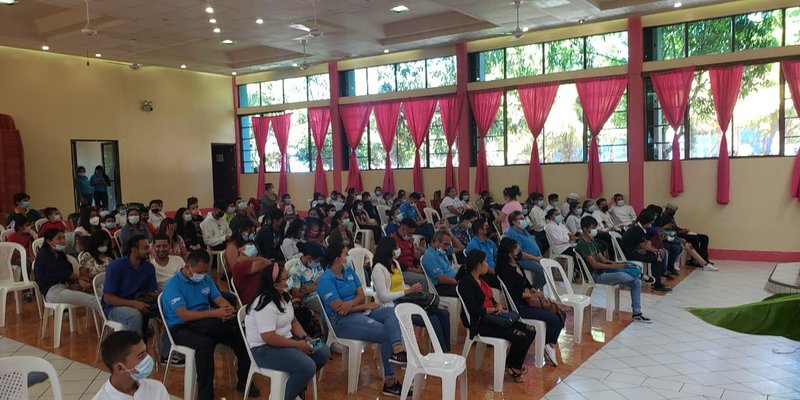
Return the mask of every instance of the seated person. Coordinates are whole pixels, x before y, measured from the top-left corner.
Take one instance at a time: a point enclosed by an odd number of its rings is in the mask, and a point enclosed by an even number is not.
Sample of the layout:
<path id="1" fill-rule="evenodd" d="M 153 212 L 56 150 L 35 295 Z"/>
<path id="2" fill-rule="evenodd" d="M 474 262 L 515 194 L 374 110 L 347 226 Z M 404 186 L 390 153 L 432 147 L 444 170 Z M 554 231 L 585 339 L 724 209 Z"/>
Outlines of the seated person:
<path id="1" fill-rule="evenodd" d="M 546 213 L 546 222 L 545 230 L 550 249 L 551 255 L 561 255 L 574 256 L 574 247 L 577 236 L 570 233 L 568 229 L 563 223 L 563 217 L 556 207 Z"/>
<path id="2" fill-rule="evenodd" d="M 384 307 L 392 307 L 405 296 L 414 294 L 423 293 L 423 286 L 418 283 L 406 287 L 403 278 L 403 274 L 394 256 L 400 252 L 396 242 L 391 238 L 382 238 L 378 242 L 373 260 L 374 264 L 371 277 L 376 293 L 376 299 Z M 450 337 L 449 314 L 447 310 L 437 308 L 432 310 L 426 310 L 434 331 L 445 354 L 450 351 Z M 415 326 L 425 326 L 422 318 L 415 316 L 412 320 Z"/>
<path id="3" fill-rule="evenodd" d="M 30 197 L 27 193 L 21 192 L 23 193 L 16 193 L 12 198 L 15 208 L 8 216 L 8 223 L 12 223 L 12 217 L 17 216 L 32 223 L 34 223 L 41 218 L 41 214 L 35 209 L 30 207 Z"/>
<path id="4" fill-rule="evenodd" d="M 434 230 L 434 226 L 424 218 L 424 214 L 421 215 L 418 210 L 417 203 L 421 201 L 421 195 L 415 192 L 410 194 L 407 203 L 402 204 L 399 208 L 403 215 L 403 219 L 412 219 L 416 224 L 416 228 L 413 233 L 424 236 L 427 243 L 431 243 Z"/>
<path id="5" fill-rule="evenodd" d="M 251 349 L 257 367 L 286 372 L 289 376 L 286 386 L 284 400 L 293 400 L 304 395 L 305 388 L 315 375 L 328 361 L 331 354 L 327 344 L 319 343 L 317 348 L 295 317 L 294 308 L 286 291 L 289 286 L 289 273 L 278 264 L 272 264 L 270 268 L 263 271 L 259 277 L 259 289 L 256 299 L 247 306 L 247 314 L 244 321 L 247 344 Z"/>
<path id="6" fill-rule="evenodd" d="M 27 268 L 31 266 L 35 256 L 32 250 L 32 244 L 35 239 L 35 233 L 32 233 L 32 223 L 17 214 L 10 217 L 14 224 L 14 232 L 10 234 L 6 237 L 6 241 L 10 243 L 14 243 L 18 244 L 24 248 L 26 252 L 26 258 L 24 266 L 18 252 L 14 252 L 11 261 L 12 265 L 21 266 Z"/>
<path id="7" fill-rule="evenodd" d="M 244 305 L 250 304 L 257 295 L 259 281 L 258 277 L 261 271 L 272 266 L 275 262 L 266 258 L 259 256 L 255 244 L 251 241 L 242 239 L 238 244 L 238 248 L 239 256 L 231 271 L 232 276 L 231 278 L 241 301 Z"/>
<path id="8" fill-rule="evenodd" d="M 120 242 L 123 247 L 122 251 L 123 255 L 127 255 L 128 251 L 130 250 L 127 245 L 133 237 L 142 236 L 148 242 L 152 242 L 152 235 L 145 223 L 142 222 L 140 216 L 140 210 L 136 208 L 131 208 L 127 213 L 127 223 L 121 230 L 119 238 Z"/>
<path id="9" fill-rule="evenodd" d="M 494 214 L 496 218 L 500 220 L 503 234 L 511 227 L 508 224 L 508 217 L 512 212 L 517 211 L 523 212 L 523 208 L 521 204 L 518 200 L 518 197 L 522 195 L 518 185 L 513 185 L 504 189 L 503 194 L 505 202 L 498 214 Z M 489 222 L 493 224 L 493 221 Z"/>
<path id="10" fill-rule="evenodd" d="M 244 257 L 240 250 L 243 243 L 247 242 L 251 243 L 256 239 L 255 228 L 249 221 L 242 221 L 238 228 L 240 229 L 232 232 L 232 237 L 227 241 L 224 254 L 225 261 L 226 273 L 230 272 L 231 268 L 237 264 L 240 258 Z"/>
<path id="11" fill-rule="evenodd" d="M 614 225 L 623 229 L 636 223 L 637 216 L 635 210 L 631 206 L 626 204 L 623 195 L 618 193 L 613 196 L 614 204 L 610 211 L 610 214 L 614 222 Z"/>
<path id="12" fill-rule="evenodd" d="M 94 232 L 100 229 L 100 222 L 101 220 L 96 210 L 90 206 L 85 206 L 80 210 L 79 226 L 74 231 L 76 237 L 88 237 Z"/>
<path id="13" fill-rule="evenodd" d="M 186 264 L 182 257 L 176 255 L 170 254 L 170 248 L 169 237 L 165 234 L 158 233 L 154 238 L 153 249 L 151 257 L 151 261 L 154 266 L 157 284 L 159 290 L 163 290 L 165 283 L 170 279 Z"/>
<path id="14" fill-rule="evenodd" d="M 400 223 L 404 218 L 403 213 L 396 206 L 390 210 L 388 215 L 389 219 L 387 224 L 385 230 L 387 236 L 391 236 L 399 229 Z"/>
<path id="15" fill-rule="evenodd" d="M 372 231 L 375 242 L 384 235 L 383 234 L 378 222 L 370 217 L 365 208 L 367 203 L 358 199 L 354 201 L 354 206 L 352 210 L 352 214 L 360 229 L 368 229 Z"/>
<path id="16" fill-rule="evenodd" d="M 45 217 L 48 221 L 41 225 L 39 231 L 37 232 L 39 237 L 42 237 L 47 230 L 52 229 L 59 229 L 65 232 L 68 230 L 66 223 L 64 222 L 61 214 L 58 208 L 52 207 L 48 207 L 44 209 Z"/>
<path id="17" fill-rule="evenodd" d="M 150 245 L 144 236 L 138 235 L 130 239 L 127 246 L 130 250 L 126 256 L 118 258 L 111 262 L 106 270 L 103 292 L 102 303 L 103 311 L 109 320 L 121 323 L 126 330 L 130 330 L 143 334 L 149 318 L 157 316 L 158 312 L 155 306 L 158 288 L 156 277 L 155 268 L 149 261 L 150 253 Z"/>
<path id="18" fill-rule="evenodd" d="M 285 192 L 281 197 L 281 201 L 278 205 L 278 208 L 283 211 L 284 215 L 297 215 L 297 210 L 296 206 L 292 202 L 291 195 Z"/>
<path id="19" fill-rule="evenodd" d="M 273 260 L 280 261 L 285 260 L 279 249 L 279 245 L 282 239 L 283 233 L 280 229 L 281 222 L 284 214 L 279 210 L 276 209 L 265 215 L 262 227 L 258 232 L 255 239 L 255 243 L 259 253 L 262 257 Z"/>
<path id="20" fill-rule="evenodd" d="M 580 196 L 576 193 L 573 192 L 569 193 L 565 202 L 561 205 L 560 210 L 562 216 L 566 219 L 572 212 L 574 208 L 579 206 L 580 202 Z"/>
<path id="21" fill-rule="evenodd" d="M 105 271 L 113 258 L 111 250 L 111 238 L 104 230 L 98 230 L 91 234 L 83 251 L 79 254 L 77 259 L 80 266 L 80 275 L 90 281 L 98 274 Z"/>
<path id="22" fill-rule="evenodd" d="M 559 195 L 556 193 L 552 193 L 548 195 L 548 205 L 544 209 L 545 214 L 547 214 L 550 210 L 555 208 L 560 210 L 559 201 Z"/>
<path id="23" fill-rule="evenodd" d="M 498 276 L 506 286 L 510 296 L 522 318 L 542 321 L 546 323 L 545 359 L 554 366 L 558 365 L 555 347 L 557 345 L 560 334 L 564 327 L 564 320 L 558 310 L 558 306 L 549 302 L 542 292 L 530 283 L 517 260 L 522 251 L 519 245 L 514 239 L 507 237 L 502 239 L 499 247 L 496 271 Z"/>
<path id="24" fill-rule="evenodd" d="M 491 276 L 495 274 L 497 248 L 496 243 L 489 238 L 489 223 L 482 219 L 477 219 L 472 223 L 472 228 L 474 235 L 463 252 L 468 253 L 472 250 L 481 250 L 485 256 L 489 269 L 487 273 Z"/>
<path id="25" fill-rule="evenodd" d="M 533 275 L 533 288 L 540 290 L 545 286 L 546 282 L 545 274 L 540 262 L 542 255 L 535 239 L 527 230 L 528 224 L 528 219 L 520 211 L 513 211 L 508 218 L 510 227 L 504 236 L 514 240 L 521 250 L 518 254 L 520 258 L 518 263 L 520 268 L 530 271 Z"/>
<path id="26" fill-rule="evenodd" d="M 325 255 L 326 248 L 322 244 L 315 242 L 308 242 L 299 244 L 299 249 L 301 253 L 296 262 L 289 264 L 287 268 L 289 275 L 290 294 L 296 299 L 300 299 L 302 305 L 308 307 L 318 315 L 322 315 L 323 310 L 319 306 L 319 302 L 313 300 L 318 296 L 316 291 L 320 276 L 325 272 L 320 264 Z"/>
<path id="27" fill-rule="evenodd" d="M 619 229 L 615 227 L 613 219 L 609 211 L 609 206 L 607 200 L 602 197 L 597 199 L 595 203 L 597 207 L 592 213 L 592 215 L 598 222 L 598 228 L 599 232 L 603 232 L 618 231 Z"/>
<path id="28" fill-rule="evenodd" d="M 260 213 L 263 215 L 270 215 L 271 212 L 278 209 L 279 198 L 277 193 L 277 189 L 273 183 L 269 182 L 265 184 L 265 190 L 263 195 L 260 201 Z"/>
<path id="29" fill-rule="evenodd" d="M 578 235 L 580 230 L 580 220 L 583 215 L 583 208 L 579 204 L 575 203 L 570 203 L 567 212 L 568 213 L 565 217 L 565 225 L 571 235 Z"/>
<path id="30" fill-rule="evenodd" d="M 459 218 L 465 209 L 461 199 L 457 198 L 457 192 L 454 186 L 446 189 L 446 197 L 441 202 L 440 209 L 442 217 L 451 225 L 457 225 Z"/>
<path id="31" fill-rule="evenodd" d="M 229 226 L 232 232 L 235 231 L 240 230 L 238 227 L 240 223 L 246 220 L 250 222 L 254 226 L 258 226 L 258 220 L 255 215 L 248 207 L 248 203 L 240 197 L 235 200 L 236 209 L 235 214 L 229 222 Z"/>
<path id="32" fill-rule="evenodd" d="M 224 201 L 218 200 L 214 202 L 214 208 L 199 225 L 202 232 L 203 243 L 211 250 L 220 251 L 225 249 L 226 243 L 232 235 L 231 229 L 223 217 L 228 204 Z"/>
<path id="33" fill-rule="evenodd" d="M 149 208 L 148 223 L 152 225 L 156 230 L 158 230 L 163 220 L 167 218 L 162 208 L 163 204 L 158 200 L 151 200 L 149 204 Z"/>
<path id="34" fill-rule="evenodd" d="M 331 244 L 327 249 L 324 261 L 326 269 L 319 281 L 317 289 L 318 295 L 329 318 L 333 329 L 338 337 L 380 344 L 383 365 L 384 383 L 382 393 L 389 396 L 399 396 L 403 385 L 395 378 L 394 364 L 406 364 L 407 356 L 404 348 L 399 323 L 395 315 L 393 307 L 381 307 L 375 302 L 365 302 L 365 298 L 358 275 L 349 265 L 345 267 L 348 256 L 348 249 L 340 244 Z"/>
<path id="35" fill-rule="evenodd" d="M 40 292 L 47 303 L 63 303 L 87 307 L 91 310 L 100 310 L 93 292 L 92 283 L 73 271 L 72 265 L 68 260 L 65 252 L 66 248 L 64 232 L 57 229 L 51 229 L 45 232 L 43 244 L 36 257 L 35 279 Z"/>
<path id="36" fill-rule="evenodd" d="M 652 247 L 650 241 L 646 240 L 646 229 L 651 226 L 655 218 L 655 214 L 648 210 L 644 210 L 637 218 L 635 225 L 630 227 L 624 234 L 620 242 L 620 246 L 627 260 L 650 263 L 654 280 L 655 280 L 651 289 L 662 292 L 670 292 L 672 289 L 663 285 L 661 279 L 667 269 L 668 256 L 664 254 L 664 250 L 659 250 Z"/>
<path id="37" fill-rule="evenodd" d="M 113 214 L 109 214 L 104 218 L 103 223 L 103 230 L 110 236 L 108 237 L 114 238 L 115 233 L 121 229 L 117 224 L 116 220 L 116 216 Z M 111 244 L 112 250 L 119 252 L 119 249 L 117 247 L 116 241 L 112 240 Z"/>
<path id="38" fill-rule="evenodd" d="M 304 219 L 300 218 L 296 218 L 290 222 L 283 239 L 280 248 L 286 261 L 292 259 L 299 255 L 298 244 L 305 241 L 306 223 Z"/>
<path id="39" fill-rule="evenodd" d="M 456 272 L 453 268 L 449 255 L 453 253 L 452 242 L 452 235 L 444 230 L 439 230 L 434 235 L 432 243 L 426 250 L 422 258 L 422 266 L 435 287 L 437 292 L 440 296 L 457 297 L 456 290 L 455 290 L 458 283 L 455 279 Z"/>
<path id="40" fill-rule="evenodd" d="M 535 334 L 524 324 L 519 321 L 509 327 L 502 327 L 483 317 L 490 314 L 502 314 L 508 311 L 501 305 L 494 300 L 492 289 L 481 277 L 489 272 L 489 267 L 486 255 L 480 250 L 475 249 L 468 251 L 465 266 L 458 271 L 458 292 L 465 306 L 462 312 L 462 321 L 468 332 L 470 339 L 479 333 L 481 336 L 501 338 L 510 341 L 510 346 L 506 360 L 506 373 L 519 383 L 524 382 L 524 377 L 526 370 L 523 365 L 525 358 L 534 339 Z M 467 313 L 470 318 L 467 324 Z"/>
<path id="41" fill-rule="evenodd" d="M 461 200 L 464 210 L 468 210 L 469 209 L 473 210 L 477 210 L 477 208 L 475 204 L 470 201 L 470 198 L 469 191 L 465 190 L 462 190 L 459 195 L 459 199 Z"/>
<path id="42" fill-rule="evenodd" d="M 195 364 L 197 372 L 198 400 L 211 400 L 215 398 L 213 386 L 214 374 L 214 355 L 217 344 L 223 344 L 234 350 L 237 360 L 238 391 L 243 392 L 250 367 L 250 359 L 237 323 L 236 309 L 222 295 L 207 272 L 210 268 L 210 255 L 204 250 L 194 250 L 189 254 L 185 266 L 165 284 L 161 304 L 164 315 L 164 323 L 170 331 L 176 345 L 182 345 L 195 349 Z M 257 387 L 251 386 L 248 396 L 259 397 L 260 393 Z"/>
<path id="43" fill-rule="evenodd" d="M 652 323 L 650 319 L 642 315 L 641 304 L 641 279 L 650 284 L 656 282 L 653 278 L 642 274 L 638 268 L 632 268 L 629 264 L 610 261 L 599 250 L 594 239 L 598 231 L 598 223 L 596 219 L 587 216 L 581 220 L 582 232 L 575 250 L 584 260 L 595 282 L 599 284 L 614 285 L 618 284 L 628 286 L 631 294 L 631 304 L 633 315 L 633 320 L 637 322 Z"/>
<path id="44" fill-rule="evenodd" d="M 155 364 L 153 359 L 147 352 L 146 344 L 138 333 L 130 331 L 118 331 L 110 334 L 100 345 L 100 353 L 104 364 L 111 375 L 92 400 L 127 399 L 170 400 L 171 398 L 166 388 L 159 380 L 147 379 L 153 371 Z"/>
<path id="45" fill-rule="evenodd" d="M 693 259 L 689 262 L 707 270 L 713 271 L 717 270 L 711 262 L 708 253 L 709 238 L 707 235 L 691 232 L 687 229 L 679 227 L 675 221 L 675 216 L 678 206 L 669 202 L 665 207 L 663 215 L 659 218 L 661 221 L 661 226 L 671 222 L 672 228 L 677 234 L 677 236 L 689 243 L 693 249 L 697 252 L 702 259 L 702 262 Z M 710 263 L 711 268 L 705 268 Z"/>
<path id="46" fill-rule="evenodd" d="M 305 240 L 310 241 L 321 242 L 325 236 L 323 219 L 320 213 L 322 212 L 320 208 L 311 208 L 307 213 L 305 220 L 306 225 L 305 234 Z"/>
<path id="47" fill-rule="evenodd" d="M 235 203 L 231 203 L 227 205 L 227 206 L 224 213 L 223 218 L 225 221 L 230 227 L 230 223 L 233 219 L 236 214 L 236 208 Z"/>
<path id="48" fill-rule="evenodd" d="M 420 263 L 420 258 L 424 251 L 424 247 L 414 245 L 412 233 L 416 227 L 414 220 L 409 218 L 404 218 L 400 223 L 400 227 L 391 237 L 395 240 L 401 254 L 396 258 L 403 272 L 404 280 L 412 285 L 418 283 L 423 287 L 425 292 L 428 291 L 426 279 Z"/>
<path id="49" fill-rule="evenodd" d="M 369 192 L 366 191 L 362 193 L 363 209 L 366 213 L 369 218 L 373 220 L 375 225 L 377 225 L 380 230 L 380 218 L 379 213 L 373 201 L 373 195 Z"/>
<path id="50" fill-rule="evenodd" d="M 161 221 L 161 223 L 157 233 L 164 235 L 168 238 L 169 254 L 172 255 L 177 256 L 185 260 L 188 255 L 188 250 L 182 237 L 178 233 L 176 220 L 171 218 L 166 218 Z"/>
<path id="51" fill-rule="evenodd" d="M 331 231 L 328 240 L 328 245 L 341 244 L 349 249 L 354 247 L 355 243 L 349 212 L 342 210 L 337 212 L 332 219 L 331 226 Z"/>
<path id="52" fill-rule="evenodd" d="M 457 225 L 453 226 L 450 230 L 455 243 L 456 239 L 464 248 L 469 243 L 474 235 L 472 229 L 472 225 L 478 217 L 478 213 L 474 210 L 468 208 L 461 216 Z M 457 260 L 461 263 L 463 262 L 463 248 L 456 251 Z M 458 256 L 460 252 L 462 256 Z"/>

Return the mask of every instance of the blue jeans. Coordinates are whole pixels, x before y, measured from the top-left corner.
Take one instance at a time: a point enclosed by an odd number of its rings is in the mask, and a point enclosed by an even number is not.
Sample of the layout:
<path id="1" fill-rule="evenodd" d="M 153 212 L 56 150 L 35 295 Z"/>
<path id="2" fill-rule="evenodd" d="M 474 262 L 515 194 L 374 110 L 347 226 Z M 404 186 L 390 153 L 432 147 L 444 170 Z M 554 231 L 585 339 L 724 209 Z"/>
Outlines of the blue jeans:
<path id="1" fill-rule="evenodd" d="M 533 275 L 533 280 L 531 283 L 535 289 L 541 289 L 546 285 L 546 280 L 544 270 L 542 266 L 538 262 L 531 260 L 518 260 L 518 266 L 524 270 L 530 271 Z"/>
<path id="2" fill-rule="evenodd" d="M 323 346 L 310 355 L 306 354 L 295 348 L 283 348 L 271 347 L 264 345 L 257 347 L 251 349 L 255 362 L 260 368 L 264 368 L 286 372 L 290 375 L 286 385 L 285 396 L 285 400 L 293 400 L 302 392 L 304 388 L 311 380 L 316 372 L 320 370 L 328 361 L 330 357 L 330 350 L 324 343 Z"/>
<path id="3" fill-rule="evenodd" d="M 140 311 L 134 308 L 125 306 L 114 306 L 107 315 L 108 320 L 118 322 L 122 324 L 125 330 L 133 331 L 143 335 L 142 328 L 143 330 L 143 316 Z"/>
<path id="4" fill-rule="evenodd" d="M 596 283 L 610 285 L 619 284 L 629 286 L 631 294 L 631 305 L 633 314 L 641 314 L 641 286 L 642 284 L 640 278 L 636 278 L 625 272 L 607 272 L 599 274 L 596 271 L 593 276 Z"/>
<path id="5" fill-rule="evenodd" d="M 668 266 L 667 264 L 668 269 L 665 271 L 673 270 L 675 263 L 682 251 L 682 247 L 680 241 L 676 240 L 670 241 L 664 240 L 663 245 L 664 249 L 668 251 Z"/>
<path id="6" fill-rule="evenodd" d="M 437 310 L 428 311 L 427 313 L 433 329 L 442 348 L 445 353 L 450 353 L 450 334 L 449 311 L 445 309 L 435 309 Z M 424 322 L 420 316 L 414 315 L 412 318 L 412 323 L 416 326 L 425 327 Z"/>
<path id="7" fill-rule="evenodd" d="M 395 377 L 393 365 L 389 360 L 393 352 L 393 345 L 403 344 L 399 323 L 394 313 L 394 307 L 382 307 L 372 311 L 368 316 L 359 311 L 345 316 L 336 315 L 332 317 L 332 324 L 337 336 L 344 338 L 380 344 L 385 379 L 392 381 Z"/>

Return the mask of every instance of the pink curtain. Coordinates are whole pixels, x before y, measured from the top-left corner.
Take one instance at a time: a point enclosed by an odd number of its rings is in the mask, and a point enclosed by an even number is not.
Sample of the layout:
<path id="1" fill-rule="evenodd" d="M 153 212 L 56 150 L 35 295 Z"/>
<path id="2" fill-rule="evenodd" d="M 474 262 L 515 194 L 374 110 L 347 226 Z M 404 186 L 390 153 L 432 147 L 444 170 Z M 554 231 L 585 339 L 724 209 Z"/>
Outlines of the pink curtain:
<path id="1" fill-rule="evenodd" d="M 291 126 L 291 113 L 287 113 L 282 115 L 271 117 L 272 128 L 275 135 L 281 156 L 281 164 L 280 169 L 278 191 L 279 195 L 282 195 L 287 192 L 287 161 L 288 139 Z"/>
<path id="2" fill-rule="evenodd" d="M 404 115 L 411 135 L 415 145 L 415 157 L 413 171 L 413 186 L 415 192 L 424 193 L 423 176 L 421 167 L 420 148 L 428 134 L 430 126 L 436 108 L 437 100 L 424 98 L 405 101 L 403 104 Z"/>
<path id="3" fill-rule="evenodd" d="M 787 60 L 781 61 L 781 65 L 786 82 L 789 88 L 795 109 L 800 111 L 800 60 Z M 800 152 L 798 152 L 796 156 L 791 179 L 791 196 L 800 200 Z"/>
<path id="4" fill-rule="evenodd" d="M 627 85 L 627 76 L 620 77 L 596 78 L 584 79 L 576 81 L 576 86 L 581 105 L 585 114 L 591 137 L 588 161 L 588 171 L 587 196 L 593 198 L 601 195 L 603 188 L 597 139 L 599 133 L 616 108 Z"/>
<path id="5" fill-rule="evenodd" d="M 384 192 L 395 193 L 394 176 L 391 160 L 391 153 L 395 139 L 401 104 L 400 100 L 392 102 L 382 103 L 374 105 L 374 110 L 377 128 L 381 139 L 381 142 L 386 152 L 384 177 L 382 185 Z"/>
<path id="6" fill-rule="evenodd" d="M 315 178 L 314 191 L 325 194 L 328 193 L 327 181 L 322 158 L 322 153 L 324 146 L 326 135 L 330 125 L 330 107 L 322 107 L 320 108 L 312 108 L 308 110 L 308 117 L 316 150 L 315 173 Z"/>
<path id="7" fill-rule="evenodd" d="M 469 96 L 473 114 L 476 122 L 478 135 L 477 164 L 476 179 L 474 189 L 475 193 L 479 193 L 489 188 L 487 158 L 484 139 L 493 123 L 499 108 L 504 93 L 503 89 L 496 89 L 478 92 L 471 92 Z"/>
<path id="8" fill-rule="evenodd" d="M 340 106 L 340 114 L 348 142 L 351 148 L 351 152 L 349 162 L 349 166 L 347 188 L 354 188 L 359 192 L 363 191 L 363 186 L 359 169 L 356 149 L 359 144 L 369 120 L 369 116 L 372 104 L 366 103 L 364 104 L 358 104 L 344 105 Z"/>
<path id="9" fill-rule="evenodd" d="M 264 194 L 265 190 L 264 186 L 265 184 L 265 166 L 264 161 L 266 144 L 268 136 L 270 123 L 270 117 L 252 117 L 251 120 L 259 159 L 258 170 L 258 177 L 257 198 L 261 198 Z"/>
<path id="10" fill-rule="evenodd" d="M 730 176 L 730 167 L 726 133 L 728 127 L 730 123 L 741 85 L 743 68 L 742 64 L 731 66 L 709 68 L 712 93 L 718 121 L 722 134 L 720 142 L 717 177 L 717 204 L 729 204 Z"/>
<path id="11" fill-rule="evenodd" d="M 438 100 L 443 130 L 446 140 L 448 148 L 446 157 L 445 178 L 445 183 L 444 187 L 456 187 L 456 177 L 455 170 L 453 166 L 453 160 L 452 147 L 458 136 L 458 128 L 463 97 L 458 96 L 443 97 Z"/>
<path id="12" fill-rule="evenodd" d="M 680 146 L 678 138 L 678 130 L 683 123 L 690 93 L 692 80 L 694 76 L 694 66 L 667 71 L 651 73 L 651 79 L 655 92 L 665 118 L 674 131 L 672 150 L 670 190 L 671 197 L 676 197 L 684 191 L 681 160 L 680 155 Z"/>
<path id="13" fill-rule="evenodd" d="M 528 192 L 544 193 L 541 167 L 539 158 L 538 143 L 537 141 L 554 102 L 559 86 L 557 82 L 546 83 L 522 86 L 518 90 L 523 110 L 528 127 L 533 136 L 531 155 L 529 166 L 528 187 Z"/>

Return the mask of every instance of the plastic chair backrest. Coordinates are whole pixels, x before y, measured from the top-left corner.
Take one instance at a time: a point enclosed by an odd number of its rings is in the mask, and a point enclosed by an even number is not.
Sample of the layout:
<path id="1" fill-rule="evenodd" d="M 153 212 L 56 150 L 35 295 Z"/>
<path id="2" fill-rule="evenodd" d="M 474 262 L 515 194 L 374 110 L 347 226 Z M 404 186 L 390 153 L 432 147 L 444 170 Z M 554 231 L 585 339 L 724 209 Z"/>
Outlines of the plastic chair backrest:
<path id="1" fill-rule="evenodd" d="M 52 391 L 52 398 L 61 400 L 62 396 L 58 375 L 51 363 L 41 358 L 29 356 L 16 356 L 12 357 L 0 358 L 0 396 L 4 399 L 29 399 L 28 384 L 28 377 L 31 372 L 42 372 L 47 375 Z"/>
<path id="2" fill-rule="evenodd" d="M 433 345 L 433 349 L 432 353 L 444 353 L 427 314 L 422 308 L 415 304 L 411 303 L 401 303 L 394 307 L 394 312 L 398 320 L 406 351 L 409 356 L 407 361 L 420 368 L 424 368 L 423 359 L 415 333 L 412 317 L 414 315 L 420 316 L 430 337 L 430 340 Z"/>
<path id="3" fill-rule="evenodd" d="M 11 234 L 16 231 L 13 229 L 10 229 L 0 232 L 0 242 L 5 242 L 10 234 Z"/>
<path id="4" fill-rule="evenodd" d="M 384 235 L 389 236 L 386 230 L 388 223 L 383 223 L 381 226 L 382 232 L 383 230 Z"/>
<path id="5" fill-rule="evenodd" d="M 368 259 L 371 266 L 373 261 L 373 254 L 368 250 L 364 248 L 353 248 L 348 251 L 348 255 L 350 256 L 353 261 L 353 266 L 358 277 L 361 282 L 362 290 L 366 291 L 367 287 L 365 277 L 366 279 L 364 267 L 365 263 L 365 259 Z"/>
<path id="6" fill-rule="evenodd" d="M 587 282 L 590 284 L 595 284 L 594 278 L 590 272 L 588 266 L 582 256 L 576 254 L 575 258 L 579 266 L 586 283 Z"/>
<path id="7" fill-rule="evenodd" d="M 244 322 L 246 314 L 246 307 L 241 307 L 237 313 L 237 320 L 240 333 L 244 342 L 245 347 L 250 360 L 250 366 L 256 366 L 257 364 L 255 361 L 253 354 L 247 339 Z"/>
<path id="8" fill-rule="evenodd" d="M 163 292 L 158 294 L 157 303 L 158 307 L 160 316 L 161 316 L 161 320 L 164 321 L 165 328 L 164 330 L 169 340 L 170 344 L 174 347 L 175 343 L 170 331 L 169 326 L 167 326 L 165 316 L 163 311 L 163 307 L 162 302 Z"/>
<path id="9" fill-rule="evenodd" d="M 232 294 L 234 294 L 238 302 L 238 306 L 240 307 L 244 307 L 245 305 L 241 299 L 235 286 L 235 284 L 233 278 L 231 277 L 230 283 L 230 287 Z"/>
<path id="10" fill-rule="evenodd" d="M 113 238 L 117 245 L 118 250 L 119 248 L 120 253 L 123 253 L 123 246 L 121 242 L 121 238 L 122 230 L 121 228 L 114 233 Z"/>
<path id="11" fill-rule="evenodd" d="M 44 238 L 39 238 L 35 240 L 34 240 L 31 245 L 33 253 L 34 253 L 34 258 L 37 255 L 44 243 Z"/>
<path id="12" fill-rule="evenodd" d="M 388 217 L 387 213 L 390 209 L 391 208 L 385 205 L 378 205 L 377 204 L 376 209 L 378 213 L 381 224 L 384 225 L 388 224 Z"/>
<path id="13" fill-rule="evenodd" d="M 429 292 L 438 296 L 438 293 L 427 271 L 424 267 L 424 260 L 425 258 L 424 253 L 420 260 L 420 264 L 421 266 L 427 282 Z"/>
<path id="14" fill-rule="evenodd" d="M 316 301 L 319 303 L 320 309 L 322 313 L 327 332 L 328 332 L 328 343 L 330 343 L 338 340 L 337 336 L 328 315 L 320 296 L 314 296 L 314 300 L 313 298 L 312 301 Z"/>
<path id="15" fill-rule="evenodd" d="M 461 295 L 458 287 L 456 287 L 456 292 L 462 307 L 462 312 L 465 314 L 467 321 L 468 324 L 471 324 L 471 320 L 469 311 L 467 308 Z M 469 276 L 466 277 L 462 279 L 473 279 Z"/>
<path id="16" fill-rule="evenodd" d="M 498 280 L 500 283 L 501 289 L 506 299 L 509 306 L 510 310 L 518 313 L 518 310 L 516 304 L 512 298 L 506 286 L 502 280 L 498 276 Z"/>
<path id="17" fill-rule="evenodd" d="M 543 258 L 539 261 L 544 270 L 548 285 L 555 299 L 560 303 L 560 295 L 551 270 L 556 269 L 564 281 L 566 290 L 568 294 L 574 294 L 573 289 L 567 278 L 567 276 L 562 267 L 558 262 L 552 259 Z"/>
<path id="18" fill-rule="evenodd" d="M 423 209 L 425 216 L 426 220 L 431 223 L 434 224 L 440 220 L 441 220 L 441 216 L 439 215 L 438 211 L 432 208 L 428 207 L 427 207 Z M 433 218 L 436 217 L 435 219 Z"/>
<path id="19" fill-rule="evenodd" d="M 80 265 L 77 259 L 71 255 L 67 255 L 67 259 L 72 266 L 73 270 L 73 273 L 78 274 L 79 274 L 80 270 Z"/>
<path id="20" fill-rule="evenodd" d="M 615 261 L 619 262 L 623 262 L 627 261 L 626 257 L 623 252 L 619 243 L 619 242 L 615 236 L 611 235 L 609 235 L 611 239 L 613 250 L 614 248 L 615 256 Z"/>
<path id="21" fill-rule="evenodd" d="M 103 291 L 105 275 L 105 272 L 101 272 L 96 275 L 93 279 L 93 289 L 95 298 L 98 306 L 102 308 L 101 298 L 103 297 Z M 104 321 L 107 320 L 104 312 L 100 312 Z"/>
<path id="22" fill-rule="evenodd" d="M 24 263 L 27 258 L 27 251 L 22 245 L 10 242 L 0 242 L 0 281 L 13 281 L 15 275 L 14 271 L 15 267 L 11 263 L 14 253 L 18 252 L 20 257 L 19 259 Z M 27 268 L 18 268 L 21 270 L 22 282 L 27 283 L 29 282 Z"/>
<path id="23" fill-rule="evenodd" d="M 34 224 L 35 232 L 39 232 L 39 231 L 41 227 L 44 223 L 48 222 L 48 219 L 46 218 L 41 218 L 34 222 Z"/>

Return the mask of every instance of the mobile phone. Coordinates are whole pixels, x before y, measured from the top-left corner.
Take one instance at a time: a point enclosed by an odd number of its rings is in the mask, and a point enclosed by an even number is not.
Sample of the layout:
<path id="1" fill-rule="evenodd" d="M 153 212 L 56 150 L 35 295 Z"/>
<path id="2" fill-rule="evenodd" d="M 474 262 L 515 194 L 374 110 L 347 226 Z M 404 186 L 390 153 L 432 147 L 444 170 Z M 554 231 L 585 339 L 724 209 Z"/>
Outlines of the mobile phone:
<path id="1" fill-rule="evenodd" d="M 323 344 L 322 340 L 319 338 L 315 338 L 317 339 L 313 339 L 310 343 L 311 348 L 315 351 L 320 350 L 318 349 L 322 348 Z"/>

